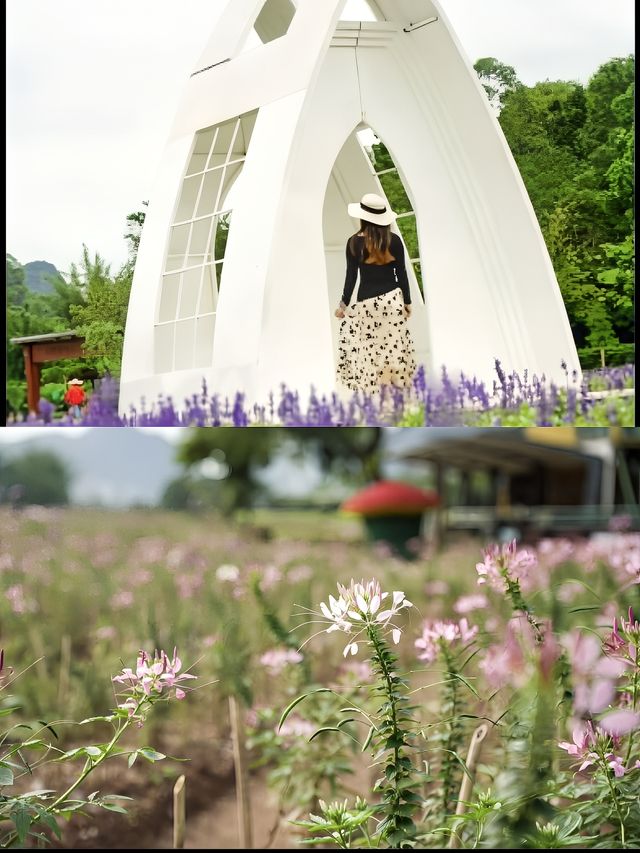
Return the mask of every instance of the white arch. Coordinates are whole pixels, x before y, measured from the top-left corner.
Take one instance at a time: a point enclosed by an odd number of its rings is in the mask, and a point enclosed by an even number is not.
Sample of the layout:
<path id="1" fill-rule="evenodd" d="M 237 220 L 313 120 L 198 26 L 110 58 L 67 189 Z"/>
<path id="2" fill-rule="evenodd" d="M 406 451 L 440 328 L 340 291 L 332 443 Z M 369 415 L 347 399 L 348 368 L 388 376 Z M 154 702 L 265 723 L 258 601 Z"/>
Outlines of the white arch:
<path id="1" fill-rule="evenodd" d="M 263 7 L 263 0 L 231 0 L 223 7 L 212 38 L 196 65 L 174 123 L 144 229 L 132 291 L 123 362 L 121 408 L 161 392 L 180 397 L 196 392 L 204 374 L 210 388 L 225 393 L 244 390 L 249 400 L 262 400 L 283 381 L 304 393 L 312 383 L 324 391 L 333 389 L 336 322 L 331 312 L 343 277 L 335 251 L 325 246 L 324 234 L 331 230 L 330 248 L 339 243 L 338 220 L 348 236 L 343 207 L 346 194 L 357 200 L 360 186 L 373 180 L 364 153 L 353 148 L 353 130 L 364 123 L 375 129 L 393 154 L 415 205 L 424 270 L 426 305 L 412 320 L 414 334 L 429 371 L 437 375 L 442 365 L 492 381 L 495 356 L 507 367 L 562 378 L 561 360 L 579 372 L 579 364 L 566 313 L 540 229 L 515 163 L 481 86 L 438 3 L 431 0 L 375 0 L 382 20 L 364 23 L 339 21 L 346 1 L 299 0 L 286 34 L 248 52 L 240 52 Z M 258 112 L 234 206 L 209 368 L 157 374 L 154 365 L 153 306 L 156 302 L 168 232 L 196 132 L 254 110 Z"/>

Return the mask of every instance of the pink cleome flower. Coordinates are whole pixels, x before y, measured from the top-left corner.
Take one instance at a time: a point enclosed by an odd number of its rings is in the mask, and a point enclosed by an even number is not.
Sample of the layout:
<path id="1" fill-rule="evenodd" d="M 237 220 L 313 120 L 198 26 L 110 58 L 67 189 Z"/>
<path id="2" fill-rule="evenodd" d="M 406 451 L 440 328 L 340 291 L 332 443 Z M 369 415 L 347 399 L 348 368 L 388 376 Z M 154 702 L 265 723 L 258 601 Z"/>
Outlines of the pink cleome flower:
<path id="1" fill-rule="evenodd" d="M 470 627 L 466 618 L 462 618 L 458 623 L 451 621 L 425 621 L 422 636 L 416 640 L 414 645 L 419 651 L 417 656 L 420 661 L 431 662 L 436 659 L 443 645 L 451 645 L 459 641 L 466 643 L 475 637 L 478 632 L 478 626 Z"/>
<path id="2" fill-rule="evenodd" d="M 129 689 L 131 695 L 119 707 L 128 710 L 130 717 L 145 700 L 151 701 L 158 698 L 163 694 L 168 698 L 173 688 L 176 699 L 182 700 L 185 696 L 185 691 L 177 684 L 197 677 L 187 673 L 180 673 L 182 663 L 174 648 L 173 656 L 171 660 L 164 651 L 156 651 L 153 658 L 141 649 L 138 655 L 135 673 L 129 668 L 124 668 L 120 674 L 112 678 L 113 682 L 126 685 Z"/>
<path id="3" fill-rule="evenodd" d="M 303 656 L 297 651 L 290 649 L 273 649 L 264 653 L 260 658 L 260 662 L 270 674 L 276 676 L 282 673 L 287 666 L 299 663 L 303 660 Z"/>
<path id="4" fill-rule="evenodd" d="M 481 593 L 462 596 L 454 603 L 453 608 L 456 613 L 461 614 L 466 614 L 476 610 L 488 608 L 489 601 L 487 597 Z"/>
<path id="5" fill-rule="evenodd" d="M 536 556 L 526 549 L 518 551 L 515 538 L 510 543 L 500 546 L 496 544 L 490 545 L 484 552 L 484 562 L 476 564 L 479 585 L 487 583 L 495 590 L 502 593 L 507 591 L 507 580 L 523 582 L 528 579 L 531 568 L 537 564 Z"/>

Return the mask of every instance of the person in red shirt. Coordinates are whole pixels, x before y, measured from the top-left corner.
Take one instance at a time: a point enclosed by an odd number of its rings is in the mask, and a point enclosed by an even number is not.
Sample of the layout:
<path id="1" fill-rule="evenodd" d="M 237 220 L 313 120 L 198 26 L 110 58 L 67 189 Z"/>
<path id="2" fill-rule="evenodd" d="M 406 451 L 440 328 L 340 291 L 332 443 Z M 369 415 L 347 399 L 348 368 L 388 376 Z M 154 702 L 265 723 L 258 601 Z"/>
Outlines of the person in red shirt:
<path id="1" fill-rule="evenodd" d="M 83 388 L 84 382 L 79 379 L 71 379 L 68 383 L 68 389 L 64 397 L 64 401 L 69 406 L 69 410 L 72 416 L 76 418 L 81 418 L 81 407 L 86 403 L 86 395 Z"/>

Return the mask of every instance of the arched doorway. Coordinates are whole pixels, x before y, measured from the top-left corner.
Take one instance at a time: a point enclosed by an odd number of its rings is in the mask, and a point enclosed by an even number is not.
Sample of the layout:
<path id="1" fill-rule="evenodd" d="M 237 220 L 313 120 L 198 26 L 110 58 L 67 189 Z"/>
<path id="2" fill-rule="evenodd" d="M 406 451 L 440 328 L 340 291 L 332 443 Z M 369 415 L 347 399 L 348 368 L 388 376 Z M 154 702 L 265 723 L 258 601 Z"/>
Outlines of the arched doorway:
<path id="1" fill-rule="evenodd" d="M 392 228 L 403 240 L 414 310 L 410 325 L 417 352 L 418 364 L 431 365 L 429 338 L 425 302 L 425 268 L 418 235 L 417 218 L 409 189 L 403 180 L 401 172 L 390 151 L 370 127 L 361 123 L 351 134 L 340 151 L 328 182 L 323 209 L 323 229 L 329 303 L 332 309 L 339 303 L 345 278 L 345 246 L 350 235 L 354 233 L 357 223 L 348 216 L 347 205 L 371 191 L 385 197 L 399 217 Z M 336 359 L 339 328 L 339 321 L 332 320 L 334 351 Z"/>

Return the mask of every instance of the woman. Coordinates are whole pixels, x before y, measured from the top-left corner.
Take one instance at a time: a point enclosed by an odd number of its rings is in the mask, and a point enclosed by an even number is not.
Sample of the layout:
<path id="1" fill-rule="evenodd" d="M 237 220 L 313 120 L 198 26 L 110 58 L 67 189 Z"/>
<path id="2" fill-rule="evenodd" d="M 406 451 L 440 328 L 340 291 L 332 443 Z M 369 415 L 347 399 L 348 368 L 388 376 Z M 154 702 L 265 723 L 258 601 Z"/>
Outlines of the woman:
<path id="1" fill-rule="evenodd" d="M 349 215 L 361 221 L 361 230 L 349 239 L 346 249 L 347 271 L 342 300 L 334 315 L 341 319 L 338 372 L 338 380 L 350 389 L 370 392 L 379 390 L 384 384 L 410 388 L 416 369 L 415 350 L 406 321 L 411 314 L 411 298 L 403 245 L 399 236 L 391 232 L 391 223 L 395 221 L 397 215 L 387 208 L 387 202 L 376 194 L 367 194 L 363 198 L 360 204 L 349 204 Z M 354 304 L 350 308 L 358 276 L 360 272 L 360 283 Z"/>

